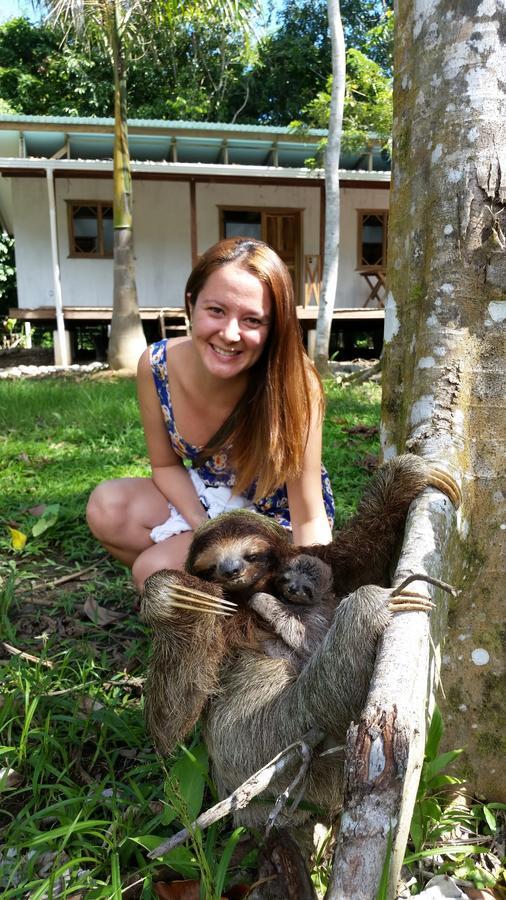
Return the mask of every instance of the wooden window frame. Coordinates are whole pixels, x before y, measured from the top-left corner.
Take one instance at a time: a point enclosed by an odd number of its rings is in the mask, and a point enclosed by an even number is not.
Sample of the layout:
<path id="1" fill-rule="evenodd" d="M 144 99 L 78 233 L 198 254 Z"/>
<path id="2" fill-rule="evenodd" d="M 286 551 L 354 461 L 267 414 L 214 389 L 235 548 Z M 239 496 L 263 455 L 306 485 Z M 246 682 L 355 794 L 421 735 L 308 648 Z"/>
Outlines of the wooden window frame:
<path id="1" fill-rule="evenodd" d="M 386 268 L 387 254 L 388 221 L 389 213 L 389 209 L 357 209 L 357 251 L 356 258 L 357 260 L 356 271 L 377 271 L 378 269 L 384 271 Z M 363 218 L 369 215 L 374 215 L 383 219 L 382 259 L 382 263 L 371 265 L 361 263 L 362 257 L 362 232 Z"/>
<path id="2" fill-rule="evenodd" d="M 113 259 L 113 252 L 109 253 L 104 253 L 103 214 L 103 209 L 108 208 L 113 209 L 113 202 L 105 200 L 96 200 L 92 199 L 76 200 L 66 200 L 67 208 L 69 251 L 68 257 L 75 259 Z M 74 209 L 81 206 L 90 208 L 97 207 L 97 232 L 98 248 L 97 252 L 91 253 L 80 252 L 75 250 L 74 220 L 73 215 Z"/>
<path id="3" fill-rule="evenodd" d="M 220 240 L 224 239 L 225 235 L 225 212 L 241 211 L 258 213 L 261 218 L 261 233 L 264 234 L 264 217 L 270 215 L 294 215 L 298 220 L 298 226 L 299 244 L 295 260 L 295 271 L 297 284 L 295 288 L 296 296 L 296 304 L 300 305 L 301 301 L 299 296 L 304 288 L 302 258 L 304 243 L 303 225 L 304 221 L 304 208 L 296 207 L 267 207 L 254 205 L 240 204 L 220 204 L 217 206 L 219 214 L 219 230 Z"/>

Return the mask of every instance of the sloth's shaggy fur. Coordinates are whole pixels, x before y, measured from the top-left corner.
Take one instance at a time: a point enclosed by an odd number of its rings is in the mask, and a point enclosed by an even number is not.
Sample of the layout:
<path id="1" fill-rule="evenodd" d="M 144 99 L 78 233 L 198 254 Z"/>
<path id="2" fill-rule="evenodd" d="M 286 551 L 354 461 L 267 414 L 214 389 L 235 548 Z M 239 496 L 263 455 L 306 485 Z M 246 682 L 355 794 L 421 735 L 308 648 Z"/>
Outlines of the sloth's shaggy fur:
<path id="1" fill-rule="evenodd" d="M 162 571 L 148 578 L 142 601 L 143 616 L 153 627 L 153 651 L 146 688 L 147 721 L 158 750 L 169 753 L 202 713 L 203 734 L 209 750 L 220 797 L 230 793 L 249 776 L 314 725 L 327 733 L 336 745 L 344 743 L 348 727 L 363 708 L 374 663 L 377 641 L 390 619 L 389 570 L 411 501 L 431 482 L 431 468 L 418 457 L 406 454 L 385 464 L 372 479 L 354 515 L 328 546 L 292 547 L 285 533 L 261 516 L 239 512 L 206 523 L 194 536 L 185 573 Z M 275 636 L 280 613 L 294 613 L 295 605 L 288 607 L 277 579 L 283 572 L 300 565 L 301 554 L 323 561 L 320 575 L 331 570 L 331 586 L 319 595 L 319 603 L 299 608 L 299 622 L 310 622 L 312 611 L 324 609 L 325 627 L 318 632 L 310 647 L 302 648 L 295 666 L 293 659 L 293 627 Z M 313 760 L 307 780 L 305 798 L 324 807 L 332 816 L 339 803 L 342 774 L 341 753 Z M 230 619 L 172 607 L 167 598 L 167 585 L 189 586 L 239 602 L 242 608 Z M 263 825 L 270 808 L 263 804 L 252 804 L 234 816 L 238 823 Z M 272 786 L 273 794 L 283 791 L 294 776 L 290 771 Z M 268 595 L 278 604 L 275 616 L 259 598 Z M 277 639 L 279 656 L 271 651 Z"/>

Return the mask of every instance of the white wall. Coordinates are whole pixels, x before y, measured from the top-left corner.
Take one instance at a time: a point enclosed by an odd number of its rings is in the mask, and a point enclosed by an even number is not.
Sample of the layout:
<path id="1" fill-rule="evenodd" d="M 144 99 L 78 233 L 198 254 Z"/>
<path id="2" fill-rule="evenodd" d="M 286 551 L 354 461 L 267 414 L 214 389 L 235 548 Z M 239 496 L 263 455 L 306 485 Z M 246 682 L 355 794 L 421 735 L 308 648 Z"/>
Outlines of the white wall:
<path id="1" fill-rule="evenodd" d="M 18 300 L 20 307 L 55 306 L 53 286 L 49 222 L 49 208 L 46 178 L 12 178 L 13 220 L 14 226 Z"/>
<path id="2" fill-rule="evenodd" d="M 191 268 L 190 211 L 189 184 L 184 182 L 135 180 L 133 186 L 136 272 L 139 306 L 183 306 L 184 286 Z M 45 178 L 12 178 L 12 189 L 19 304 L 23 307 L 54 305 L 52 278 L 47 187 Z M 302 256 L 319 254 L 320 212 L 320 189 L 314 187 L 198 183 L 196 190 L 197 218 L 197 247 L 199 254 L 219 239 L 219 205 L 265 208 L 293 208 L 302 210 Z M 70 258 L 66 200 L 112 200 L 112 179 L 57 178 L 55 182 L 59 247 L 63 302 L 65 306 L 108 306 L 112 304 L 112 260 Z M 364 280 L 355 270 L 357 263 L 357 208 L 383 209 L 388 208 L 388 190 L 344 187 L 341 193 L 341 250 L 337 307 L 359 307 L 363 305 L 369 290 Z"/>
<path id="3" fill-rule="evenodd" d="M 335 305 L 340 308 L 355 307 L 363 307 L 370 290 L 364 278 L 356 272 L 357 262 L 357 249 L 358 209 L 385 210 L 389 209 L 389 189 L 374 188 L 376 189 L 343 187 L 340 193 L 341 206 L 340 213 L 340 254 L 337 301 Z M 371 303 L 371 308 L 377 304 Z"/>

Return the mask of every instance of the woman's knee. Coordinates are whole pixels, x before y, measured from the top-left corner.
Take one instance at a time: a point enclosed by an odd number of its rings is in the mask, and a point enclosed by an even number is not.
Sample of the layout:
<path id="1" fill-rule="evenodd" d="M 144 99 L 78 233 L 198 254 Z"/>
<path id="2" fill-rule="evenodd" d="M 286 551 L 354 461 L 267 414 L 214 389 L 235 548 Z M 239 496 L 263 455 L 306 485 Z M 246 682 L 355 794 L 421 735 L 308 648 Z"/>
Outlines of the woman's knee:
<path id="1" fill-rule="evenodd" d="M 121 490 L 121 480 L 111 480 L 99 484 L 93 491 L 89 498 L 86 511 L 86 516 L 89 527 L 93 534 L 98 537 L 110 538 L 113 533 L 124 524 L 127 513 L 128 504 L 125 492 Z"/>

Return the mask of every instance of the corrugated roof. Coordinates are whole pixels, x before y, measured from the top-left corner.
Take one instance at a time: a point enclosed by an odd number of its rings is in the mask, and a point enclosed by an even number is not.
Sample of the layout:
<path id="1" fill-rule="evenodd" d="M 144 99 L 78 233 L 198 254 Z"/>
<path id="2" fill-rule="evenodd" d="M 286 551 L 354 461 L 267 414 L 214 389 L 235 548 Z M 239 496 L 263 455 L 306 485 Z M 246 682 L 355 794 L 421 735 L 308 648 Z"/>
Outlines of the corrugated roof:
<path id="1" fill-rule="evenodd" d="M 284 169 L 305 168 L 307 160 L 317 155 L 321 140 L 328 132 L 313 128 L 301 134 L 287 127 L 274 128 L 269 126 L 219 123 L 130 119 L 129 124 L 129 148 L 132 161 L 198 163 L 222 165 L 267 166 Z M 17 134 L 24 134 L 24 157 L 46 159 L 62 157 L 85 160 L 111 159 L 113 155 L 114 119 L 90 117 L 85 118 L 17 115 L 0 115 L 0 156 L 13 157 L 12 149 L 8 153 L 2 146 L 16 141 Z M 371 143 L 369 147 L 340 153 L 340 169 L 350 170 L 389 171 L 390 161 L 378 145 Z"/>
<path id="2" fill-rule="evenodd" d="M 219 123 L 176 120 L 140 119 L 128 119 L 128 127 L 168 130 L 222 131 L 231 132 L 250 132 L 269 135 L 282 134 L 297 138 L 297 132 L 287 126 L 268 126 L 244 124 Z M 58 126 L 75 125 L 103 126 L 114 128 L 114 118 L 59 116 L 8 115 L 3 113 L 0 117 L 0 122 L 6 122 L 19 124 L 26 123 L 41 123 Z M 328 133 L 323 129 L 309 129 L 300 137 L 324 137 Z"/>

